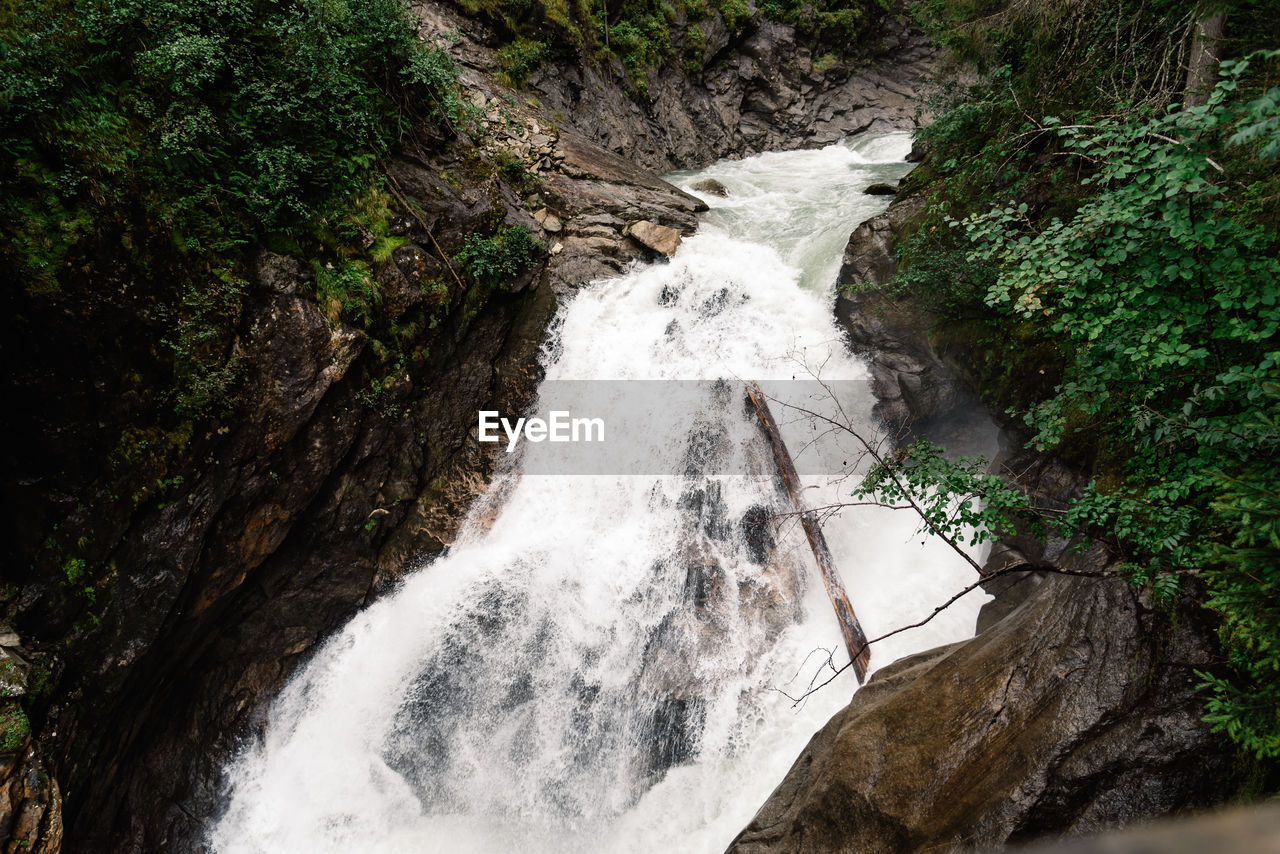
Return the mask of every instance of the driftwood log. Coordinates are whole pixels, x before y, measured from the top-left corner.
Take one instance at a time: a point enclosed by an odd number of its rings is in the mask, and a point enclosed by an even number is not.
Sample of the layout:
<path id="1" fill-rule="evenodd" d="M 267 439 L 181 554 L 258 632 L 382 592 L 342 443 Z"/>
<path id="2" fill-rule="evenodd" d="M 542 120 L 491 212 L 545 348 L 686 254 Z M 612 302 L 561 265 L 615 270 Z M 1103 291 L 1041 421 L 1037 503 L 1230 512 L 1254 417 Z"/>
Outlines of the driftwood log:
<path id="1" fill-rule="evenodd" d="M 859 684 L 864 683 L 870 662 L 870 652 L 865 634 L 848 599 L 815 513 L 806 508 L 802 499 L 800 481 L 792 460 L 769 408 L 766 397 L 757 383 L 753 381 L 746 383 L 747 393 L 756 410 L 759 421 L 770 443 L 779 473 L 791 498 L 811 547 L 826 589 L 835 611 Z"/>

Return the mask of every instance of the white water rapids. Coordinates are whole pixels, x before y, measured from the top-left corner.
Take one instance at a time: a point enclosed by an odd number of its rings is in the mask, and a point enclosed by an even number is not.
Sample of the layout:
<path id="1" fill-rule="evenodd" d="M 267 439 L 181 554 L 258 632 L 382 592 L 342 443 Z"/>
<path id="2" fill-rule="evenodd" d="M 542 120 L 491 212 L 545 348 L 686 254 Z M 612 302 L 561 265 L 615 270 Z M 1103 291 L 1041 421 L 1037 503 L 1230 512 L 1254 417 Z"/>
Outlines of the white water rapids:
<path id="1" fill-rule="evenodd" d="M 796 708 L 777 688 L 798 695 L 823 670 L 824 649 L 836 649 L 836 666 L 847 661 L 837 624 L 799 525 L 782 524 L 773 548 L 750 535 L 743 520 L 787 509 L 770 477 L 525 475 L 513 484 L 491 528 L 470 525 L 445 555 L 422 565 L 323 644 L 272 704 L 266 729 L 227 767 L 228 805 L 209 835 L 218 854 L 358 852 L 720 852 L 749 821 L 816 730 L 847 702 L 856 685 L 849 671 Z M 715 177 L 730 189 L 729 198 L 705 197 L 713 209 L 672 260 L 589 286 L 563 305 L 544 357 L 548 379 L 790 379 L 808 368 L 833 381 L 866 378 L 866 366 L 846 351 L 832 316 L 833 283 L 851 227 L 884 209 L 885 200 L 860 193 L 870 182 L 895 180 L 906 173 L 907 134 L 868 135 L 823 150 L 768 154 L 670 178 L 686 188 L 700 177 Z M 852 602 L 870 638 L 921 618 L 974 577 L 947 545 L 913 536 L 917 520 L 909 514 L 858 506 L 827 522 L 825 531 Z M 971 636 L 983 595 L 975 592 L 925 626 L 873 646 L 873 669 L 906 654 Z M 815 507 L 848 496 L 851 483 L 810 476 L 808 502 Z M 864 387 L 857 400 L 843 402 L 869 433 L 873 400 Z M 748 425 L 738 383 L 722 417 Z M 793 424 L 783 430 L 795 448 L 806 440 Z M 688 449 L 672 448 L 672 471 Z"/>

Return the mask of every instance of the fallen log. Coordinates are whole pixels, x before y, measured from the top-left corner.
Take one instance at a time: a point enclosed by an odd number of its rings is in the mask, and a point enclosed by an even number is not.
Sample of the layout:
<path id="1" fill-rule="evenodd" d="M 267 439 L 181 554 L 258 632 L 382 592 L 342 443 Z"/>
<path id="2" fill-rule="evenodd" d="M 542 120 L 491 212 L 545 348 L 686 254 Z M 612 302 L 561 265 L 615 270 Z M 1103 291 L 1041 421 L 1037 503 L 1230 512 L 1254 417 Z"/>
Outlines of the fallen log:
<path id="1" fill-rule="evenodd" d="M 811 547 L 842 632 L 859 684 L 864 683 L 870 661 L 870 652 L 865 634 L 857 619 L 835 567 L 833 558 L 815 514 L 806 508 L 802 499 L 800 481 L 791 457 L 769 408 L 766 397 L 757 382 L 751 381 L 746 384 L 747 393 L 756 410 L 759 421 L 770 443 L 779 473 L 791 498 Z"/>

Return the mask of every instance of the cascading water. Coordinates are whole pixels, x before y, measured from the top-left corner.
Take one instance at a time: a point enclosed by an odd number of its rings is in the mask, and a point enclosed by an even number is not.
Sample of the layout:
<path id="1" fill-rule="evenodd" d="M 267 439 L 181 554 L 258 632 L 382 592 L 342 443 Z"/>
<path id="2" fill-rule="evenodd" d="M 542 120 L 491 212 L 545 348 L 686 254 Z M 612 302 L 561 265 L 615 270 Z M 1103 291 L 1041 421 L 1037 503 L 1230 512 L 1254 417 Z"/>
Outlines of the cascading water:
<path id="1" fill-rule="evenodd" d="M 779 689 L 798 695 L 824 670 L 825 649 L 840 649 L 840 633 L 798 525 L 764 526 L 761 521 L 788 509 L 770 477 L 699 474 L 701 432 L 718 419 L 738 431 L 751 423 L 742 406 L 740 379 L 789 380 L 800 371 L 820 372 L 824 380 L 864 379 L 864 364 L 845 352 L 832 318 L 832 284 L 849 229 L 885 206 L 861 188 L 905 174 L 906 134 L 870 135 L 823 150 L 764 155 L 671 177 L 684 186 L 714 176 L 730 189 L 673 259 L 585 289 L 564 305 L 545 357 L 548 384 L 564 380 L 733 380 L 710 390 L 704 418 L 685 441 L 657 451 L 671 475 L 514 475 L 492 526 L 469 525 L 448 553 L 409 575 L 398 589 L 371 605 L 322 646 L 273 703 L 266 732 L 228 767 L 229 806 L 210 834 L 216 852 L 719 852 L 747 822 L 811 736 L 857 688 L 848 672 L 795 708 Z M 826 536 L 869 637 L 917 620 L 973 578 L 970 569 L 943 544 L 913 536 L 916 519 L 888 510 L 860 507 L 828 522 Z M 982 596 L 974 593 L 925 626 L 875 645 L 873 665 L 970 635 Z M 848 497 L 848 479 L 808 477 L 811 507 Z M 871 397 L 864 387 L 856 400 L 842 401 L 861 429 L 872 434 Z M 772 460 L 757 433 L 755 471 L 768 473 Z M 804 447 L 803 426 L 787 424 L 788 442 Z"/>

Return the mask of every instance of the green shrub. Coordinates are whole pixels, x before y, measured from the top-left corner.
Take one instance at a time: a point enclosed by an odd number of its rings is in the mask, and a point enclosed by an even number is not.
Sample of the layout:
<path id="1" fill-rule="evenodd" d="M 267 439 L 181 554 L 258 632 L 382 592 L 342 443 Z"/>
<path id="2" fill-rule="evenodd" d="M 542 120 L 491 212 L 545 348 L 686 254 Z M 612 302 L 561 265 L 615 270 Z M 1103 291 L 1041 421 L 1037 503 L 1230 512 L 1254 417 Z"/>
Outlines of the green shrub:
<path id="1" fill-rule="evenodd" d="M 381 298 L 378 287 L 366 265 L 360 262 L 350 261 L 334 265 L 315 261 L 313 266 L 317 299 L 332 323 L 344 318 L 366 329 L 373 319 L 375 309 Z"/>
<path id="2" fill-rule="evenodd" d="M 1201 674 L 1209 722 L 1253 755 L 1271 762 L 1280 757 L 1280 393 L 1280 247 L 1275 228 L 1279 183 L 1271 160 L 1280 149 L 1280 93 L 1273 86 L 1275 51 L 1248 61 L 1223 61 L 1221 81 L 1209 105 L 1169 109 L 1157 106 L 1172 96 L 1153 90 L 1146 105 L 1109 102 L 1103 92 L 1060 80 L 1044 82 L 1072 115 L 1031 119 L 1017 106 L 1046 72 L 1038 66 L 1002 66 L 927 132 L 933 146 L 934 203 L 902 250 L 904 265 L 897 286 L 918 294 L 934 291 L 951 312 L 982 316 L 995 329 L 1026 326 L 1057 345 L 1051 388 L 1031 377 L 1021 381 L 1039 392 L 1023 416 L 1037 446 L 1062 451 L 1080 443 L 1092 447 L 1095 479 L 1053 524 L 1106 543 L 1134 581 L 1160 603 L 1190 592 L 1218 616 L 1228 666 Z M 996 359 L 1016 364 L 1027 356 L 1007 334 Z"/>
<path id="3" fill-rule="evenodd" d="M 995 281 L 995 271 L 990 264 L 969 258 L 972 246 L 952 229 L 947 229 L 940 235 L 928 232 L 913 234 L 898 245 L 899 271 L 890 284 L 889 291 L 899 297 L 911 295 L 921 304 L 947 317 L 959 318 L 971 313 L 974 305 L 981 302 Z"/>
<path id="4" fill-rule="evenodd" d="M 77 585 L 83 579 L 85 574 L 86 564 L 83 559 L 73 558 L 68 558 L 63 564 L 62 569 L 65 581 L 70 585 Z"/>
<path id="5" fill-rule="evenodd" d="M 695 52 L 698 57 L 701 57 L 706 48 L 706 41 L 703 29 L 697 24 L 692 24 L 686 30 L 686 43 L 691 50 Z"/>
<path id="6" fill-rule="evenodd" d="M 490 238 L 473 233 L 466 238 L 462 248 L 455 254 L 455 259 L 465 272 L 480 285 L 493 288 L 511 280 L 535 266 L 541 255 L 543 247 L 524 226 L 517 225 L 502 229 Z"/>
<path id="7" fill-rule="evenodd" d="M 665 57 L 673 53 L 667 22 L 659 15 L 648 13 L 625 19 L 610 28 L 611 49 L 622 61 L 638 92 L 644 96 L 647 92 L 647 70 L 659 65 Z"/>
<path id="8" fill-rule="evenodd" d="M 542 66 L 546 53 L 546 45 L 539 41 L 522 37 L 518 38 L 499 49 L 498 55 L 501 66 L 513 86 L 523 86 L 532 72 Z"/>
<path id="9" fill-rule="evenodd" d="M 541 176 L 529 171 L 526 162 L 510 150 L 498 150 L 494 156 L 494 161 L 503 177 L 517 193 L 523 196 L 536 192 L 543 182 Z"/>
<path id="10" fill-rule="evenodd" d="M 706 0 L 682 0 L 681 8 L 685 11 L 687 19 L 692 22 L 695 21 L 700 21 L 708 17 L 710 13 Z"/>
<path id="11" fill-rule="evenodd" d="M 750 19 L 751 11 L 745 0 L 713 0 L 716 9 L 721 13 L 726 25 L 731 32 L 737 31 Z"/>
<path id="12" fill-rule="evenodd" d="M 813 71 L 819 74 L 824 74 L 834 68 L 838 63 L 837 57 L 830 53 L 825 53 L 813 61 L 812 66 Z"/>

